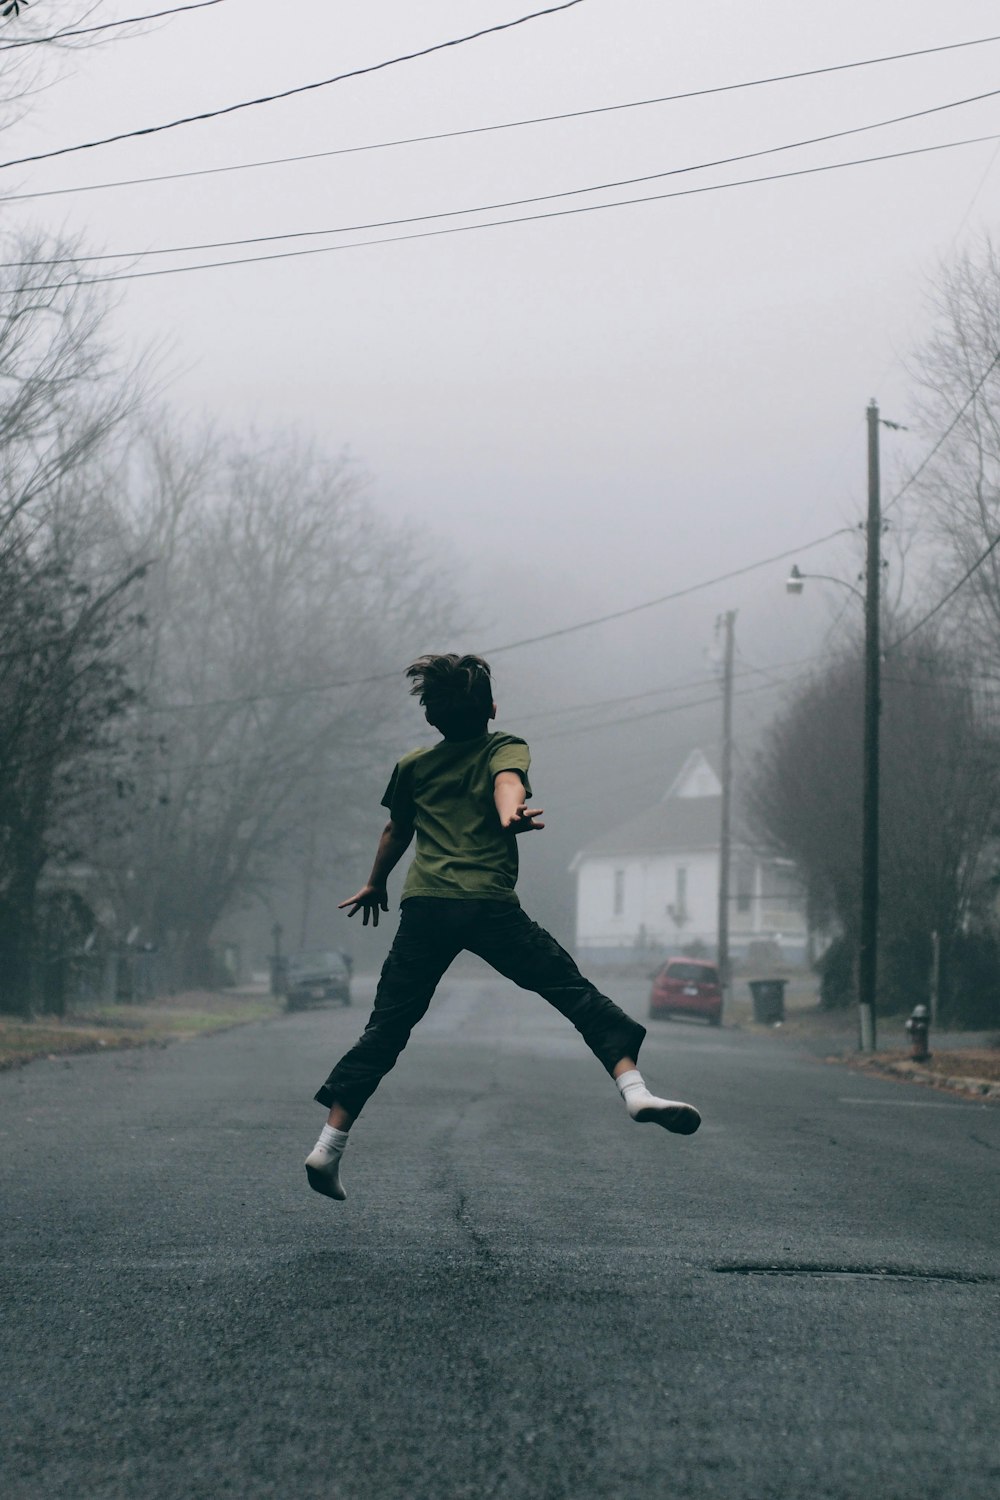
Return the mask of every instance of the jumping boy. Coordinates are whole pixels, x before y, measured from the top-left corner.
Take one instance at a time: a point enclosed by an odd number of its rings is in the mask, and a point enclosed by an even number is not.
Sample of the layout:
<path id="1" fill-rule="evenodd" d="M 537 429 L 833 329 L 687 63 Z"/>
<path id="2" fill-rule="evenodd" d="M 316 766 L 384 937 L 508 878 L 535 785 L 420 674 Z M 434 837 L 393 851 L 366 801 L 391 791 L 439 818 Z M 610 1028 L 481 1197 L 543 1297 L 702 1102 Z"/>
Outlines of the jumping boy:
<path id="1" fill-rule="evenodd" d="M 475 655 L 423 655 L 406 670 L 428 722 L 444 736 L 437 745 L 412 751 L 397 764 L 381 803 L 390 810 L 368 882 L 339 908 L 363 912 L 363 925 L 378 925 L 380 911 L 388 911 L 387 878 L 416 835 L 416 852 L 402 889 L 400 925 L 381 974 L 372 1012 L 363 1035 L 339 1062 L 314 1098 L 329 1108 L 328 1122 L 305 1163 L 310 1187 L 334 1199 L 345 1199 L 339 1168 L 351 1125 L 384 1076 L 392 1069 L 451 961 L 464 949 L 477 954 L 520 987 L 537 992 L 570 1020 L 617 1085 L 633 1121 L 656 1123 L 677 1134 L 694 1134 L 702 1120 L 693 1105 L 656 1097 L 648 1091 L 635 1063 L 646 1031 L 582 976 L 570 955 L 524 914 L 514 890 L 519 866 L 516 836 L 543 828 L 542 809 L 526 807 L 530 753 L 524 739 L 487 728 L 496 714 L 488 663 Z"/>

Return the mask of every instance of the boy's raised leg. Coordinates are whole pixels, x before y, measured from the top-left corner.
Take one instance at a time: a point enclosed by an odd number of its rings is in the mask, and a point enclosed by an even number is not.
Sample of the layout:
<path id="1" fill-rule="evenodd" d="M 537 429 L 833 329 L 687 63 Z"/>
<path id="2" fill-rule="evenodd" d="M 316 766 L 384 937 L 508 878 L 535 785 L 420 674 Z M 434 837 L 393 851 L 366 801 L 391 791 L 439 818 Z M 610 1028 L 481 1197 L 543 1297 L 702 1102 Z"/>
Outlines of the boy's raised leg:
<path id="1" fill-rule="evenodd" d="M 339 1201 L 346 1197 L 339 1173 L 340 1160 L 348 1143 L 350 1127 L 381 1080 L 395 1065 L 414 1027 L 425 1014 L 438 983 L 461 946 L 449 936 L 440 934 L 434 921 L 427 919 L 426 902 L 403 902 L 400 926 L 383 967 L 371 1014 L 361 1037 L 343 1056 L 314 1098 L 329 1109 L 328 1121 L 305 1164 L 309 1184 L 315 1190 Z M 447 909 L 455 903 L 442 902 Z"/>
<path id="2" fill-rule="evenodd" d="M 646 1031 L 581 974 L 572 956 L 518 907 L 494 904 L 492 912 L 484 913 L 468 946 L 499 972 L 522 988 L 538 993 L 571 1021 L 607 1072 L 615 1079 L 631 1118 L 638 1123 L 657 1123 L 672 1133 L 691 1135 L 701 1126 L 700 1112 L 688 1103 L 658 1097 L 648 1090 L 635 1061 Z"/>

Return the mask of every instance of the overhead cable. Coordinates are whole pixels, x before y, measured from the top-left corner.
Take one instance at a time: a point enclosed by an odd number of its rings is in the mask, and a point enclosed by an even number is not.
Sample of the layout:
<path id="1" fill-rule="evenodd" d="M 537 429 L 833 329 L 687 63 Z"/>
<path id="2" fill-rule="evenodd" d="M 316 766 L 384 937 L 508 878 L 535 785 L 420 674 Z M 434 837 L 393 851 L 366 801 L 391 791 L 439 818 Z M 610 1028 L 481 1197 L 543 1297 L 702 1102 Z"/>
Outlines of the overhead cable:
<path id="1" fill-rule="evenodd" d="M 939 601 L 912 626 L 900 636 L 891 641 L 885 648 L 886 655 L 895 650 L 919 631 L 948 604 L 968 581 L 988 559 L 1000 544 L 999 533 L 960 578 L 957 582 Z"/>
<path id="2" fill-rule="evenodd" d="M 934 153 L 1000 139 L 999 132 L 950 142 L 755 177 L 602 203 L 550 210 L 542 213 L 515 216 L 468 225 L 456 225 L 361 241 L 350 244 L 271 252 L 265 254 L 147 270 L 123 272 L 32 285 L 34 292 L 121 282 L 335 253 L 480 231 L 574 216 L 799 178 L 854 167 Z"/>
<path id="3" fill-rule="evenodd" d="M 126 140 L 154 135 L 183 126 L 202 122 L 329 87 L 347 80 L 372 74 L 399 64 L 412 61 L 491 35 L 505 31 L 537 19 L 573 8 L 584 0 L 563 0 L 560 4 L 460 36 L 318 81 L 150 126 L 140 128 L 89 141 L 0 162 L 0 170 L 94 149 Z"/>
<path id="4" fill-rule="evenodd" d="M 18 268 L 28 265 L 56 265 L 103 262 L 110 260 L 139 260 L 152 256 L 184 254 L 270 243 L 391 228 L 479 213 L 489 213 L 626 187 L 740 163 L 884 128 L 1000 96 L 1000 88 L 985 93 L 862 125 L 740 154 L 627 178 L 613 180 L 549 193 L 450 210 L 323 229 L 303 230 L 149 249 L 67 256 L 0 263 L 0 269 Z"/>
<path id="5" fill-rule="evenodd" d="M 990 375 L 1000 362 L 1000 351 L 998 351 L 988 365 L 949 425 L 937 440 L 916 469 L 896 492 L 883 508 L 883 515 L 896 504 L 915 482 L 946 441 L 974 401 Z"/>
<path id="6" fill-rule="evenodd" d="M 614 104 L 502 122 L 273 158 L 109 181 L 34 192 L 4 195 L 7 203 L 79 193 L 101 191 L 248 170 L 401 147 L 540 125 L 688 100 L 852 70 L 998 42 L 1000 34 L 956 43 L 759 78 Z"/>
<path id="7" fill-rule="evenodd" d="M 609 728 L 627 728 L 632 722 L 684 712 L 694 708 L 719 704 L 719 697 L 717 693 L 711 696 L 663 706 L 658 709 L 624 718 L 607 719 L 566 729 L 554 730 L 531 736 L 533 744 L 578 733 Z M 181 772 L 200 772 L 235 769 L 255 769 L 267 765 L 266 752 L 249 756 L 227 756 L 214 760 L 208 759 L 176 762 L 164 757 L 163 763 L 149 768 L 154 776 L 166 778 Z M 794 682 L 802 673 L 795 673 L 783 681 L 775 679 L 755 687 L 735 691 L 733 697 L 759 696 Z M 345 738 L 338 733 L 336 744 L 338 749 L 352 745 L 371 748 L 371 740 Z M 36 757 L 19 761 L 7 761 L 2 769 L 6 772 L 37 764 Z M 515 712 L 511 716 L 520 726 L 539 716 L 530 714 L 520 715 Z M 394 672 L 385 677 L 398 678 L 401 674 Z M 388 754 L 391 747 L 387 744 L 383 747 Z M 592 708 L 603 706 L 596 702 Z"/>
<path id="8" fill-rule="evenodd" d="M 69 38 L 84 36 L 161 19 L 185 12 L 198 10 L 222 3 L 222 0 L 195 0 L 195 2 L 143 15 L 81 28 L 63 30 L 48 36 L 26 38 L 0 44 L 0 53 L 38 45 L 53 44 Z"/>
<path id="9" fill-rule="evenodd" d="M 717 705 L 719 701 L 719 694 L 708 696 L 677 704 L 668 705 L 623 718 L 604 719 L 585 724 L 531 735 L 533 743 L 611 728 L 627 728 L 633 724 L 655 718 L 664 717 L 699 707 Z M 753 687 L 733 691 L 733 698 L 743 698 L 773 691 L 787 684 L 774 681 Z"/>
<path id="10" fill-rule="evenodd" d="M 513 642 L 484 647 L 483 655 L 494 656 L 541 642 L 565 636 L 615 620 L 627 617 L 710 588 L 811 550 L 839 536 L 853 533 L 853 527 L 841 527 L 832 532 L 790 549 L 642 603 Z M 340 679 L 270 691 L 184 703 L 169 703 L 149 706 L 156 712 L 181 712 L 212 707 L 236 706 L 257 701 L 265 701 L 367 685 L 399 679 L 398 669 L 350 679 Z"/>
<path id="11" fill-rule="evenodd" d="M 518 721 L 524 723 L 580 712 L 591 712 L 599 708 L 617 707 L 626 704 L 635 703 L 670 694 L 721 685 L 721 678 L 717 673 L 661 686 L 656 689 L 600 700 L 594 700 L 541 710 L 530 711 L 517 715 Z M 820 659 L 816 654 L 789 662 L 777 663 L 770 670 L 747 664 L 745 670 L 736 670 L 733 675 L 735 681 L 750 676 L 765 676 L 792 667 L 800 667 Z M 785 682 L 788 678 L 778 679 L 771 676 L 770 680 Z"/>

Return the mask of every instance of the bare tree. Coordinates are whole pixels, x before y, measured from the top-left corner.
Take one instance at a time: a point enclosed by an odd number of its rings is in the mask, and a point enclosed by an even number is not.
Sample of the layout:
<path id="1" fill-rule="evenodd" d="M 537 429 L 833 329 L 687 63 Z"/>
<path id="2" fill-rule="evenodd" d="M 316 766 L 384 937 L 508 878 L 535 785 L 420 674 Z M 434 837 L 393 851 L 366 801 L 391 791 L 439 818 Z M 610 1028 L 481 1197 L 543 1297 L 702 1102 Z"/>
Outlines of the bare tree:
<path id="1" fill-rule="evenodd" d="M 68 0 L 4 0 L 0 7 L 0 111 L 6 124 L 26 113 L 31 103 L 55 77 L 64 53 L 97 43 L 102 35 L 116 34 L 89 32 L 85 35 L 75 34 L 96 24 L 98 5 Z"/>
<path id="2" fill-rule="evenodd" d="M 938 931 L 946 948 L 961 928 L 973 898 L 980 857 L 991 830 L 1000 792 L 996 738 L 984 721 L 966 667 L 937 641 L 908 642 L 893 650 L 890 637 L 883 674 L 880 912 L 880 1004 L 894 1009 L 924 997 L 932 932 Z M 860 643 L 810 679 L 777 717 L 764 741 L 748 790 L 748 802 L 757 827 L 777 852 L 794 860 L 806 882 L 814 918 L 842 931 L 848 951 L 857 951 L 860 914 L 863 665 Z"/>
<path id="3" fill-rule="evenodd" d="M 38 881 L 47 862 L 68 847 L 70 824 L 95 780 L 95 757 L 109 767 L 109 729 L 132 697 L 120 643 L 133 624 L 128 596 L 143 570 L 133 558 L 105 571 L 100 545 L 100 525 L 94 525 L 95 466 L 127 414 L 131 399 L 103 339 L 103 307 L 90 293 L 66 284 L 49 285 L 36 262 L 52 256 L 52 249 L 37 241 L 21 243 L 0 275 L 0 590 L 4 602 L 0 615 L 0 951 L 6 980 L 0 1004 L 23 1011 L 30 1003 Z"/>
<path id="4" fill-rule="evenodd" d="M 988 239 L 974 252 L 967 252 L 939 272 L 934 289 L 935 328 L 916 358 L 920 417 L 927 436 L 941 443 L 914 485 L 924 529 L 929 529 L 936 545 L 932 573 L 941 595 L 973 569 L 946 613 L 967 648 L 979 654 L 983 669 L 992 670 L 1000 643 L 1000 549 L 987 553 L 1000 534 L 1000 253 Z"/>
<path id="5" fill-rule="evenodd" d="M 349 837 L 374 764 L 382 765 L 381 738 L 398 711 L 398 685 L 387 683 L 416 644 L 439 636 L 451 609 L 450 590 L 405 530 L 387 527 L 373 511 L 355 471 L 343 460 L 330 461 L 293 438 L 268 443 L 181 439 L 159 432 L 148 438 L 131 479 L 131 550 L 156 557 L 145 585 L 144 611 L 149 621 L 137 664 L 141 694 L 137 820 L 125 860 L 116 853 L 117 903 L 148 942 L 180 951 L 182 978 L 204 979 L 210 935 L 221 917 L 275 880 L 284 859 L 309 828 L 324 851 Z"/>

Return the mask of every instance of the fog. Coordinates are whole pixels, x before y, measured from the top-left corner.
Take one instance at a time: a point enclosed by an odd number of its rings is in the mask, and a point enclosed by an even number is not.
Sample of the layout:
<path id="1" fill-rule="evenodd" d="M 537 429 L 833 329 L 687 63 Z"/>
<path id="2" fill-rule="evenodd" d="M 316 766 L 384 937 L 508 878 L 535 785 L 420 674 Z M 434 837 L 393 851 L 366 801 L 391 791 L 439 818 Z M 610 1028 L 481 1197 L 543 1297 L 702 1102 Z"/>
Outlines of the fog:
<path id="1" fill-rule="evenodd" d="M 399 666 L 423 649 L 474 648 L 494 662 L 501 724 L 533 743 L 535 788 L 550 826 L 523 851 L 525 903 L 567 935 L 572 897 L 566 866 L 576 847 L 657 798 L 676 755 L 719 738 L 711 652 L 717 615 L 738 611 L 737 749 L 748 758 L 788 679 L 857 624 L 837 590 L 819 585 L 793 601 L 782 586 L 790 562 L 853 581 L 859 561 L 850 535 L 810 545 L 861 520 L 865 490 L 865 406 L 871 396 L 908 430 L 884 439 L 887 492 L 917 464 L 933 439 L 914 420 L 912 357 L 930 326 L 929 285 L 939 263 L 992 227 L 1000 172 L 997 141 L 742 187 L 723 184 L 1000 132 L 995 98 L 777 155 L 525 207 L 335 236 L 141 258 L 147 251 L 404 220 L 665 173 L 944 106 L 992 90 L 1000 42 L 611 113 L 369 151 L 368 145 L 713 88 L 991 36 L 996 7 L 979 1 L 847 0 L 834 8 L 708 0 L 694 8 L 589 0 L 554 15 L 345 82 L 173 130 L 4 170 L 4 226 L 78 236 L 86 252 L 125 257 L 96 263 L 88 274 L 137 276 L 110 284 L 122 350 L 145 351 L 156 396 L 184 417 L 242 431 L 292 428 L 364 470 L 372 512 L 412 527 L 422 552 L 459 591 L 464 630 L 452 640 L 401 642 Z M 299 87 L 528 14 L 508 0 L 332 6 L 325 0 L 241 0 L 183 14 L 49 64 L 48 85 L 4 131 L 4 162 Z M 583 624 L 783 554 L 782 560 L 691 595 L 588 627 Z M 95 185 L 338 150 L 350 154 L 89 191 Z M 148 271 L 306 249 L 320 253 L 155 276 Z M 491 220 L 573 207 L 599 210 L 490 227 Z M 486 227 L 378 245 L 366 241 L 459 225 Z M 603 208 L 618 199 L 697 189 L 688 196 Z M 118 2 L 98 7 L 102 22 L 142 10 Z M 406 723 L 414 744 L 427 736 L 415 707 Z M 332 891 L 315 922 L 332 923 Z"/>

